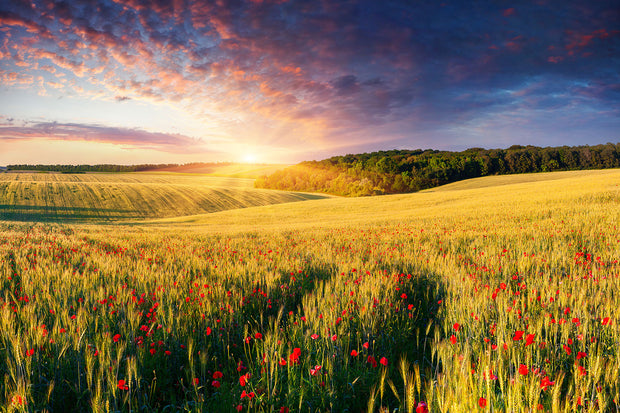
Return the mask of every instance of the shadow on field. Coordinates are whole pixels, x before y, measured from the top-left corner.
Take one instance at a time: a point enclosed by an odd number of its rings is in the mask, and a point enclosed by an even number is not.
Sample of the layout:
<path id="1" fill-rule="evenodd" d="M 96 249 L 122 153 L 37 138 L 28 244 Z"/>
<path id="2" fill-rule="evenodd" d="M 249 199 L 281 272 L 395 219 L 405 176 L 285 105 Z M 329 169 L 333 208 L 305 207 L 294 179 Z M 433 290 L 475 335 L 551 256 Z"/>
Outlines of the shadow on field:
<path id="1" fill-rule="evenodd" d="M 132 218 L 137 217 L 134 211 L 118 209 L 104 209 L 96 208 L 47 206 L 14 205 L 0 204 L 0 220 L 26 222 L 79 222 L 97 220 L 107 220 Z"/>
<path id="2" fill-rule="evenodd" d="M 421 384 L 418 388 L 417 400 L 425 400 L 426 383 L 434 378 L 440 366 L 433 359 L 433 344 L 436 326 L 441 325 L 440 310 L 444 289 L 441 276 L 426 266 L 407 265 L 403 267 L 389 266 L 369 274 L 360 272 L 345 274 L 340 273 L 335 263 L 309 262 L 299 271 L 280 271 L 280 278 L 273 283 L 279 286 L 267 294 L 272 298 L 270 308 L 263 307 L 258 299 L 254 305 L 247 308 L 250 314 L 262 313 L 260 319 L 255 319 L 259 331 L 267 330 L 269 323 L 279 319 L 281 328 L 305 315 L 308 319 L 308 331 L 315 331 L 323 339 L 335 333 L 334 348 L 344 346 L 344 355 L 356 350 L 360 354 L 334 364 L 341 367 L 330 372 L 334 383 L 344 383 L 331 402 L 335 411 L 365 411 L 373 388 L 378 387 L 382 366 L 377 364 L 384 356 L 388 361 L 388 374 L 400 396 L 406 395 L 405 381 L 399 368 L 402 359 L 408 363 L 408 373 L 419 371 Z M 384 406 L 398 406 L 400 402 L 391 390 L 386 389 L 382 401 Z M 297 316 L 291 318 L 287 316 L 290 311 Z M 339 323 L 335 319 L 340 318 L 348 321 Z M 320 313 L 322 317 L 320 321 L 315 318 Z M 363 344 L 368 343 L 367 349 Z"/>

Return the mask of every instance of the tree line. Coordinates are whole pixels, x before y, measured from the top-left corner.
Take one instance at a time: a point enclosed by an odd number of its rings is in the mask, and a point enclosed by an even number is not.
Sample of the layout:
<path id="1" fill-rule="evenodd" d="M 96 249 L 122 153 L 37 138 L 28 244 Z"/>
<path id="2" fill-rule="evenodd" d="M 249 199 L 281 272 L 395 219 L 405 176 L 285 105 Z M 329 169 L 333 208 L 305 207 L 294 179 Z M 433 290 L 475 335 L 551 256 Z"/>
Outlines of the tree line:
<path id="1" fill-rule="evenodd" d="M 362 196 L 380 194 L 414 192 L 465 179 L 494 175 L 543 172 L 570 170 L 616 168 L 620 167 L 620 143 L 608 143 L 603 145 L 583 146 L 542 147 L 514 145 L 506 149 L 494 149 L 472 148 L 459 152 L 431 150 L 392 150 L 332 157 L 321 161 L 306 161 L 257 179 L 255 185 L 261 188 L 329 193 L 346 196 Z"/>
<path id="2" fill-rule="evenodd" d="M 7 165 L 7 171 L 32 171 L 49 172 L 72 173 L 101 172 L 113 173 L 120 172 L 135 172 L 155 170 L 178 167 L 203 167 L 224 166 L 232 164 L 231 162 L 208 163 L 199 162 L 180 164 L 149 164 L 127 165 L 106 164 L 88 165 L 48 165 L 36 164 L 38 165 L 25 164 Z"/>

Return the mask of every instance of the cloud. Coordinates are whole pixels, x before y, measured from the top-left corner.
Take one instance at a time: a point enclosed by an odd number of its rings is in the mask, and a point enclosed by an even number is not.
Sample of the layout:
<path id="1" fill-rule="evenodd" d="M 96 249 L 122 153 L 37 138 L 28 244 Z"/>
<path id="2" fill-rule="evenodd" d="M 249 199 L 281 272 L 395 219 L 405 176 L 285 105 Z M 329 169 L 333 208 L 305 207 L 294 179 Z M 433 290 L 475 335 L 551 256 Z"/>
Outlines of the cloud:
<path id="1" fill-rule="evenodd" d="M 0 125 L 0 140 L 22 140 L 39 139 L 71 141 L 82 141 L 113 144 L 134 149 L 145 148 L 180 154 L 207 151 L 206 141 L 178 134 L 151 132 L 140 129 L 131 129 L 92 124 L 63 123 L 51 122 L 24 122 L 20 125 L 14 125 L 12 121 Z"/>
<path id="2" fill-rule="evenodd" d="M 265 1 L 129 0 L 82 0 L 51 2 L 36 0 L 31 3 L 3 2 L 0 6 L 0 22 L 5 40 L 0 45 L 1 80 L 5 87 L 26 89 L 36 86 L 49 95 L 72 94 L 97 99 L 166 102 L 210 121 L 216 118 L 233 139 L 246 139 L 241 127 L 264 131 L 264 141 L 283 142 L 283 131 L 294 130 L 300 135 L 289 139 L 291 145 L 307 142 L 317 145 L 356 145 L 360 142 L 395 140 L 434 128 L 438 130 L 532 105 L 548 110 L 573 110 L 575 114 L 603 107 L 618 108 L 617 73 L 620 33 L 617 29 L 618 13 L 615 0 L 524 1 L 514 8 L 492 1 L 468 2 L 352 1 Z M 76 123 L 56 125 L 51 136 L 58 140 L 63 133 L 77 140 L 80 132 L 91 139 L 111 139 L 115 142 L 149 142 L 160 147 L 183 147 L 191 144 L 171 135 L 168 146 L 154 134 L 141 135 L 136 131 Z M 554 85 L 553 91 L 527 88 L 533 81 Z"/>

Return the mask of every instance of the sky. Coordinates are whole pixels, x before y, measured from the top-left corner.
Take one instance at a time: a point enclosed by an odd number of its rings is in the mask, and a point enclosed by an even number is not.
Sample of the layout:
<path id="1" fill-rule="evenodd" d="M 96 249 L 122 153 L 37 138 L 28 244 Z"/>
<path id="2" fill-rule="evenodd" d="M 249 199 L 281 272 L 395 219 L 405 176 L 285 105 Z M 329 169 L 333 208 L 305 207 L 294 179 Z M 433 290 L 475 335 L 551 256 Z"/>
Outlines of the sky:
<path id="1" fill-rule="evenodd" d="M 462 150 L 473 147 L 506 148 L 514 144 L 543 146 L 588 145 L 620 142 L 620 8 L 617 0 L 456 1 L 214 0 L 66 0 L 3 0 L 0 4 L 0 165 L 24 163 L 52 164 L 234 162 L 293 163 L 337 155 L 394 149 Z"/>

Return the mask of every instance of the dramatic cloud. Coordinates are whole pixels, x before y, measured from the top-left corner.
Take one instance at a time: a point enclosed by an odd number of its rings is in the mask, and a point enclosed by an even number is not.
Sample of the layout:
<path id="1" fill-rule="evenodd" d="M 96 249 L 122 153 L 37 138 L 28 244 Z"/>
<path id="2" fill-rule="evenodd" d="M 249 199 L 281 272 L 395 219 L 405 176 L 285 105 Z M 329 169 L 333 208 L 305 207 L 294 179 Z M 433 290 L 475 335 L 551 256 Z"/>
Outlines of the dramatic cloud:
<path id="1" fill-rule="evenodd" d="M 453 1 L 442 2 L 305 0 L 221 1 L 74 0 L 68 1 L 37 0 L 4 2 L 0 6 L 0 78 L 4 93 L 30 90 L 61 104 L 68 99 L 115 102 L 132 110 L 140 105 L 173 105 L 206 126 L 200 136 L 195 130 L 182 132 L 208 141 L 215 135 L 246 144 L 305 150 L 320 155 L 350 149 L 430 146 L 457 149 L 469 146 L 496 147 L 498 142 L 543 144 L 554 142 L 598 143 L 619 138 L 620 120 L 620 48 L 619 11 L 616 1 L 529 1 L 512 3 Z M 176 135 L 125 133 L 106 135 L 109 142 L 135 145 L 155 146 L 164 151 L 190 149 L 196 142 Z M 50 137 L 57 139 L 62 133 L 79 136 L 70 129 L 79 124 L 90 132 L 82 136 L 103 137 L 106 126 L 92 126 L 93 112 L 85 123 L 80 117 L 52 128 Z M 500 119 L 513 130 L 502 140 L 486 126 Z M 579 132 L 592 131 L 579 142 L 575 128 L 568 129 L 565 119 L 580 123 Z M 6 116 L 17 115 L 0 106 Z"/>
<path id="2" fill-rule="evenodd" d="M 54 122 L 44 122 L 17 126 L 10 123 L 4 125 L 0 124 L 0 140 L 18 140 L 41 139 L 72 141 L 87 141 L 101 143 L 109 143 L 123 146 L 127 148 L 146 148 L 167 151 L 173 153 L 190 153 L 198 151 L 206 151 L 204 142 L 183 135 L 152 132 L 136 129 L 115 128 L 97 125 L 79 124 L 61 124 Z"/>

